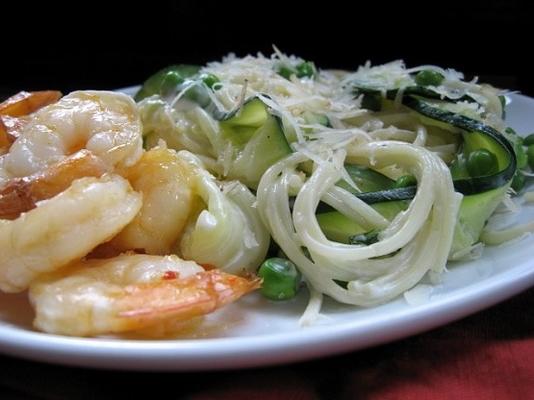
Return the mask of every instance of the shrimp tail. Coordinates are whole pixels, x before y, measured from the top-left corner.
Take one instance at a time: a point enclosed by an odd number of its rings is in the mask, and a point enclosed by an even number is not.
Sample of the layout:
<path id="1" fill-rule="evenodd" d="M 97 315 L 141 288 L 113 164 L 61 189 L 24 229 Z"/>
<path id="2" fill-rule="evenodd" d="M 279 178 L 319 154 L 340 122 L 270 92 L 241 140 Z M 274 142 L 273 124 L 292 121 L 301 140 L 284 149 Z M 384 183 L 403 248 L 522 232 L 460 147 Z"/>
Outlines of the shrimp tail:
<path id="1" fill-rule="evenodd" d="M 167 320 L 171 318 L 175 320 L 186 320 L 209 313 L 234 301 L 259 287 L 261 281 L 257 278 L 245 278 L 225 273 L 219 270 L 210 270 L 201 272 L 184 279 L 178 279 L 174 274 L 166 275 L 160 281 L 146 284 L 128 285 L 124 290 L 122 298 L 118 300 L 118 316 L 130 329 L 155 324 L 163 320 Z"/>

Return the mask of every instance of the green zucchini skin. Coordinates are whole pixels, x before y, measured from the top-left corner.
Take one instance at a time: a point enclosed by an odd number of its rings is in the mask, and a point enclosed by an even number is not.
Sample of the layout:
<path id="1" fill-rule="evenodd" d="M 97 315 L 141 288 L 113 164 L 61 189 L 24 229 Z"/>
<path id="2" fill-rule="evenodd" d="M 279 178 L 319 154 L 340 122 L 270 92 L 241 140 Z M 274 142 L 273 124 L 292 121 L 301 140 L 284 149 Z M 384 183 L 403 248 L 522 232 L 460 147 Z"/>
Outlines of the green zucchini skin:
<path id="1" fill-rule="evenodd" d="M 411 186 L 402 188 L 389 189 L 373 192 L 368 192 L 356 194 L 356 197 L 368 204 L 373 204 L 391 201 L 409 200 L 413 199 L 416 193 L 416 186 Z"/>
<path id="2" fill-rule="evenodd" d="M 395 188 L 395 181 L 377 171 L 370 168 L 352 164 L 345 164 L 345 168 L 351 178 L 362 192 L 358 192 L 352 187 L 343 181 L 338 182 L 337 185 L 352 193 L 361 200 L 368 204 L 374 204 L 392 201 L 410 200 L 415 196 L 416 190 L 416 186 L 411 186 L 399 188 Z"/>
<path id="3" fill-rule="evenodd" d="M 455 189 L 459 192 L 465 195 L 475 194 L 494 189 L 504 186 L 510 182 L 514 175 L 517 169 L 517 159 L 513 148 L 509 141 L 500 133 L 496 130 L 480 122 L 462 115 L 439 109 L 411 96 L 403 97 L 403 104 L 424 116 L 453 126 L 462 130 L 466 136 L 475 132 L 483 135 L 495 141 L 505 152 L 508 159 L 508 163 L 505 168 L 492 175 L 472 177 L 454 180 Z"/>
<path id="4" fill-rule="evenodd" d="M 509 183 L 517 170 L 517 159 L 511 143 L 498 131 L 474 119 L 434 107 L 420 98 L 435 99 L 440 99 L 440 95 L 428 88 L 419 86 L 410 86 L 403 90 L 402 104 L 424 117 L 450 125 L 461 130 L 465 139 L 474 133 L 482 135 L 494 141 L 506 154 L 507 161 L 506 166 L 493 175 L 470 177 L 453 180 L 455 190 L 465 195 L 476 194 L 501 187 Z M 395 193 L 401 189 L 393 189 L 383 193 L 367 194 L 361 199 L 365 201 L 376 202 L 386 201 L 390 197 L 396 200 L 401 198 L 406 200 L 407 193 Z M 357 95 L 371 96 L 382 95 L 376 88 L 355 87 L 353 92 Z M 385 98 L 394 99 L 398 93 L 397 88 L 385 92 Z M 475 101 L 469 95 L 453 101 Z"/>
<path id="5" fill-rule="evenodd" d="M 370 168 L 352 164 L 345 164 L 345 169 L 356 184 L 364 192 L 358 192 L 344 181 L 339 181 L 337 185 L 348 191 L 364 202 L 371 205 L 382 203 L 395 202 L 414 199 L 416 191 L 416 186 L 412 186 L 400 188 L 394 188 L 395 181 L 376 171 Z M 320 214 L 335 211 L 332 207 L 322 202 L 320 202 L 317 208 L 317 213 Z"/>

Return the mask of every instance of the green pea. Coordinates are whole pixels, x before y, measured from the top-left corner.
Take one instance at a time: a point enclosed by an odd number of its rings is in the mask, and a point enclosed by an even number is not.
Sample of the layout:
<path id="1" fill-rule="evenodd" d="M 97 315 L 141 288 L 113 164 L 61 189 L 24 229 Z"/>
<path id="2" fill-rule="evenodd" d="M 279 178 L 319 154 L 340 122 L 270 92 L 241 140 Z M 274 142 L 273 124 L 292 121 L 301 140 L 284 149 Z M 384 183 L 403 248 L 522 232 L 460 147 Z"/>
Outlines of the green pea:
<path id="1" fill-rule="evenodd" d="M 417 85 L 422 86 L 438 86 L 442 83 L 445 78 L 442 74 L 436 71 L 432 70 L 421 70 L 415 77 L 415 81 Z"/>
<path id="2" fill-rule="evenodd" d="M 526 153 L 527 154 L 528 164 L 533 171 L 534 169 L 534 145 L 529 145 L 531 146 L 528 146 Z"/>
<path id="3" fill-rule="evenodd" d="M 169 71 L 163 75 L 161 82 L 159 93 L 165 95 L 173 91 L 178 86 L 184 82 L 183 77 L 176 71 Z"/>
<path id="4" fill-rule="evenodd" d="M 310 77 L 310 78 L 314 76 L 316 72 L 315 66 L 313 62 L 304 61 L 297 65 L 296 67 L 292 65 L 286 64 L 280 62 L 275 68 L 276 72 L 283 77 L 289 80 L 292 75 L 296 75 L 299 78 L 306 77 Z"/>
<path id="5" fill-rule="evenodd" d="M 467 170 L 472 177 L 490 175 L 498 171 L 498 161 L 496 155 L 490 151 L 486 149 L 478 149 L 468 154 L 466 165 Z"/>
<path id="6" fill-rule="evenodd" d="M 216 75 L 209 73 L 205 73 L 200 75 L 200 79 L 210 88 L 213 89 L 213 87 L 215 84 L 220 82 L 220 80 Z"/>
<path id="7" fill-rule="evenodd" d="M 511 186 L 516 192 L 520 192 L 524 186 L 525 184 L 525 176 L 519 171 L 517 171 L 514 176 L 512 181 Z"/>
<path id="8" fill-rule="evenodd" d="M 416 186 L 417 182 L 416 178 L 412 175 L 406 175 L 399 177 L 395 182 L 394 187 L 397 188 L 401 188 L 405 187 Z"/>
<path id="9" fill-rule="evenodd" d="M 297 293 L 300 282 L 300 275 L 294 263 L 289 260 L 275 257 L 265 260 L 259 269 L 258 274 L 263 280 L 261 291 L 262 294 L 269 299 L 274 300 L 287 300 L 293 298 Z"/>
<path id="10" fill-rule="evenodd" d="M 296 72 L 297 77 L 301 78 L 304 77 L 308 77 L 310 78 L 314 76 L 316 70 L 314 64 L 311 62 L 306 61 L 301 63 L 296 67 L 297 74 Z"/>
<path id="11" fill-rule="evenodd" d="M 524 146 L 529 146 L 534 144 L 534 133 L 525 137 L 522 142 Z"/>
<path id="12" fill-rule="evenodd" d="M 284 64 L 280 64 L 277 69 L 277 73 L 286 79 L 290 80 L 291 75 L 295 74 L 298 72 L 292 67 Z"/>

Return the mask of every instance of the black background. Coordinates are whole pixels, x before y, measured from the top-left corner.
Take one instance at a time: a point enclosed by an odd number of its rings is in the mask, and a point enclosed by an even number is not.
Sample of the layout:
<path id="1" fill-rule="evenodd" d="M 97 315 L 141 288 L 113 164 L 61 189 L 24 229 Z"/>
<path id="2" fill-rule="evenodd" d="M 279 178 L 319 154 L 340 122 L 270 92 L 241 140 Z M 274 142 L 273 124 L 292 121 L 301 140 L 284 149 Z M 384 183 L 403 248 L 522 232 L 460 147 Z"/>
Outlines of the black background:
<path id="1" fill-rule="evenodd" d="M 274 43 L 282 50 L 316 62 L 319 67 L 353 69 L 367 60 L 379 63 L 401 58 L 409 65 L 432 63 L 464 71 L 467 76 L 479 75 L 483 80 L 534 96 L 532 52 L 533 24 L 527 2 L 499 0 L 469 1 L 386 2 L 369 0 L 365 2 L 304 1 L 294 2 L 251 1 L 245 2 L 212 2 L 187 0 L 176 2 L 80 2 L 3 4 L 0 10 L 0 99 L 21 90 L 59 89 L 65 92 L 77 89 L 111 89 L 138 84 L 157 69 L 173 63 L 204 63 L 234 51 L 239 56 L 260 51 L 268 55 Z M 510 302 L 434 332 L 392 344 L 339 357 L 284 367 L 242 372 L 155 375 L 102 372 L 44 365 L 1 356 L 0 399 L 69 399 L 145 398 L 159 389 L 172 392 L 169 398 L 191 398 L 209 388 L 212 394 L 225 391 L 234 385 L 240 385 L 252 393 L 263 390 L 286 376 L 314 380 L 316 396 L 327 398 L 352 398 L 353 392 L 340 393 L 346 389 L 345 380 L 352 376 L 357 389 L 360 376 L 369 376 L 367 365 L 392 365 L 393 372 L 377 376 L 377 389 L 384 383 L 383 376 L 395 376 L 397 359 L 407 359 L 413 366 L 427 361 L 436 340 L 461 340 L 464 334 L 475 334 L 483 324 L 495 328 L 497 340 L 501 338 L 500 327 L 508 328 L 508 339 L 518 334 L 531 335 L 532 325 L 524 326 L 530 319 L 514 318 L 520 306 L 532 304 L 532 291 Z M 333 397 L 325 394 L 332 389 L 340 391 Z M 449 346 L 444 341 L 443 352 L 449 352 Z M 256 387 L 259 378 L 265 387 Z"/>
<path id="2" fill-rule="evenodd" d="M 239 56 L 260 51 L 268 55 L 274 43 L 285 53 L 293 53 L 316 62 L 319 67 L 352 69 L 369 59 L 375 64 L 401 58 L 409 65 L 432 63 L 464 71 L 468 77 L 476 75 L 499 86 L 534 94 L 531 63 L 532 24 L 527 2 L 499 0 L 478 1 L 396 1 L 337 2 L 325 0 L 292 2 L 285 1 L 211 2 L 187 0 L 158 2 L 85 2 L 25 4 L 3 6 L 1 57 L 0 94 L 5 96 L 22 89 L 32 90 L 49 88 L 62 90 L 115 88 L 138 84 L 157 69 L 173 63 L 204 63 L 234 51 Z"/>

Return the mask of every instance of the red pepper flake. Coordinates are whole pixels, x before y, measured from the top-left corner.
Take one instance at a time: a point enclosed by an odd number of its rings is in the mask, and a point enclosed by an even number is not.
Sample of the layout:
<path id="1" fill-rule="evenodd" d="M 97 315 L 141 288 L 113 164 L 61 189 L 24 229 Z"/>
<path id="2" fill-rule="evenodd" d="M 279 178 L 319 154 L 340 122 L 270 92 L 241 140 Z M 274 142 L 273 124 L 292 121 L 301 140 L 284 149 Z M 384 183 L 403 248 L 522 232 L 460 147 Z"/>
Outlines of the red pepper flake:
<path id="1" fill-rule="evenodd" d="M 169 270 L 164 273 L 162 279 L 165 280 L 172 280 L 177 278 L 177 273 L 174 271 Z"/>

